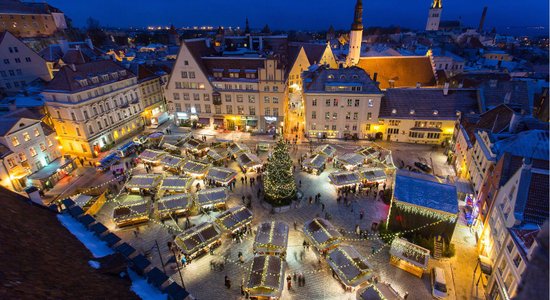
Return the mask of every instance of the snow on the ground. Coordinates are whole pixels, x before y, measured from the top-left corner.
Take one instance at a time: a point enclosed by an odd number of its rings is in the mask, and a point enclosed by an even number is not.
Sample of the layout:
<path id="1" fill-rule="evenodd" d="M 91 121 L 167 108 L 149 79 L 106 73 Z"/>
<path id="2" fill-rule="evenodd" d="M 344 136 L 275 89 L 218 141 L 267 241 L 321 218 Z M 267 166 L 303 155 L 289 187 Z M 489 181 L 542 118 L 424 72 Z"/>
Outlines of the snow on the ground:
<path id="1" fill-rule="evenodd" d="M 142 277 L 138 275 L 134 272 L 128 268 L 128 274 L 132 281 L 131 290 L 137 294 L 141 299 L 146 300 L 166 300 L 168 295 L 163 294 L 156 288 L 151 285 Z"/>
<path id="2" fill-rule="evenodd" d="M 92 232 L 87 230 L 84 226 L 71 216 L 64 214 L 58 214 L 57 216 L 62 225 L 66 227 L 71 233 L 79 239 L 81 243 L 85 245 L 95 258 L 103 257 L 107 255 L 113 254 L 114 252 L 107 244 L 95 236 Z"/>
<path id="3" fill-rule="evenodd" d="M 99 269 L 100 267 L 100 263 L 97 261 L 91 260 L 87 262 L 89 263 L 89 264 L 92 268 L 96 269 Z"/>

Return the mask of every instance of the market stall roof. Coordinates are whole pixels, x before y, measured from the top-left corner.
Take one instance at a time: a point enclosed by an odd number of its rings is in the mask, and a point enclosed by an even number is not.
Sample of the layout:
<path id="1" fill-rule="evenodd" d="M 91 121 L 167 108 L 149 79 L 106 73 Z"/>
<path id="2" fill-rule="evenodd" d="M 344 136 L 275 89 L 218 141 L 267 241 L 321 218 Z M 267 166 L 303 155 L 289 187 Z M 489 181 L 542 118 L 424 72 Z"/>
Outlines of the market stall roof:
<path id="1" fill-rule="evenodd" d="M 402 299 L 392 286 L 386 283 L 380 282 L 376 284 L 371 284 L 366 287 L 358 292 L 358 300 L 400 300 Z"/>
<path id="2" fill-rule="evenodd" d="M 159 189 L 164 190 L 180 191 L 184 191 L 190 187 L 194 180 L 194 179 L 190 177 L 180 176 L 167 176 L 162 179 Z"/>
<path id="3" fill-rule="evenodd" d="M 394 200 L 416 206 L 423 207 L 454 215 L 458 214 L 458 206 L 456 186 L 439 182 L 436 177 L 429 175 L 410 172 L 402 170 L 398 170 L 396 175 L 394 191 Z"/>
<path id="4" fill-rule="evenodd" d="M 228 147 L 228 151 L 231 156 L 233 156 L 239 153 L 240 152 L 249 152 L 250 150 L 250 149 L 247 145 L 240 143 L 233 143 Z"/>
<path id="5" fill-rule="evenodd" d="M 177 168 L 181 166 L 185 161 L 185 159 L 180 157 L 168 154 L 167 154 L 160 160 L 160 164 L 168 168 Z"/>
<path id="6" fill-rule="evenodd" d="M 262 223 L 257 227 L 257 231 L 254 243 L 254 250 L 260 247 L 264 248 L 286 249 L 288 241 L 289 226 L 285 222 L 277 221 L 271 221 Z"/>
<path id="7" fill-rule="evenodd" d="M 313 153 L 317 154 L 321 153 L 329 157 L 331 157 L 335 155 L 337 150 L 333 146 L 326 144 L 324 145 L 318 146 L 314 151 Z"/>
<path id="8" fill-rule="evenodd" d="M 370 182 L 380 181 L 384 181 L 387 177 L 385 172 L 383 169 L 379 168 L 363 168 L 359 170 L 358 171 L 359 175 L 362 180 L 366 180 Z"/>
<path id="9" fill-rule="evenodd" d="M 253 217 L 251 211 L 245 207 L 240 205 L 231 208 L 225 211 L 218 215 L 215 221 L 221 228 L 227 231 L 233 231 L 237 229 L 243 225 L 251 222 Z"/>
<path id="10" fill-rule="evenodd" d="M 219 161 L 223 159 L 227 156 L 227 153 L 225 152 L 221 152 L 217 150 L 213 149 L 209 149 L 207 153 L 207 155 L 211 160 L 215 161 Z"/>
<path id="11" fill-rule="evenodd" d="M 364 155 L 356 153 L 348 153 L 341 155 L 337 156 L 337 160 L 342 163 L 346 165 L 354 166 L 358 166 L 364 163 L 366 158 Z"/>
<path id="12" fill-rule="evenodd" d="M 371 278 L 373 275 L 373 270 L 369 262 L 363 257 L 359 253 L 353 246 L 347 245 L 340 245 L 328 253 L 327 260 L 328 263 L 337 274 L 346 286 L 356 286 L 360 285 Z"/>
<path id="13" fill-rule="evenodd" d="M 379 156 L 380 152 L 376 149 L 373 147 L 363 147 L 359 149 L 356 153 L 363 155 L 368 158 L 375 158 Z"/>
<path id="14" fill-rule="evenodd" d="M 162 145 L 162 149 L 168 151 L 173 151 L 179 154 L 180 148 L 170 143 L 166 142 L 165 141 Z"/>
<path id="15" fill-rule="evenodd" d="M 226 183 L 230 181 L 237 176 L 237 172 L 235 170 L 227 168 L 217 167 L 213 167 L 208 170 L 208 171 L 205 178 L 209 179 L 222 183 Z"/>
<path id="16" fill-rule="evenodd" d="M 248 281 L 246 286 L 250 296 L 259 296 L 279 298 L 281 295 L 283 287 L 284 273 L 284 268 L 283 261 L 278 256 L 255 256 L 251 266 L 251 271 L 249 275 Z"/>
<path id="17" fill-rule="evenodd" d="M 149 206 L 148 202 L 144 200 L 141 196 L 137 195 L 124 195 L 118 200 L 119 205 L 113 210 L 113 219 L 117 222 L 129 220 L 136 217 L 141 217 L 149 215 Z"/>
<path id="18" fill-rule="evenodd" d="M 165 196 L 157 200 L 158 208 L 158 212 L 163 212 L 181 210 L 188 209 L 192 201 L 192 196 L 189 194 L 177 194 L 175 195 Z"/>
<path id="19" fill-rule="evenodd" d="M 411 243 L 404 239 L 397 237 L 393 239 L 389 253 L 391 255 L 406 261 L 414 265 L 423 269 L 427 268 L 430 256 L 430 250 L 426 249 L 415 244 Z"/>
<path id="20" fill-rule="evenodd" d="M 224 187 L 217 187 L 219 188 L 204 189 L 197 192 L 197 201 L 199 206 L 214 205 L 220 203 L 224 203 L 227 199 L 229 195 L 227 189 Z"/>
<path id="21" fill-rule="evenodd" d="M 325 165 L 328 158 L 327 156 L 321 153 L 317 154 L 313 156 L 304 160 L 303 165 L 306 167 L 315 169 L 319 170 L 320 169 Z"/>
<path id="22" fill-rule="evenodd" d="M 324 248 L 333 244 L 337 244 L 341 242 L 342 235 L 330 222 L 324 219 L 320 218 L 316 218 L 304 224 L 304 233 L 311 240 L 319 247 Z"/>
<path id="23" fill-rule="evenodd" d="M 137 175 L 132 175 L 132 176 L 128 182 L 126 183 L 125 187 L 129 188 L 150 189 L 155 188 L 160 184 L 162 177 L 162 175 L 158 174 L 135 174 Z"/>
<path id="24" fill-rule="evenodd" d="M 166 155 L 166 152 L 162 151 L 154 150 L 150 149 L 146 149 L 137 157 L 140 159 L 146 162 L 152 162 L 156 163 L 160 161 L 161 158 L 165 155 Z"/>
<path id="25" fill-rule="evenodd" d="M 186 230 L 177 236 L 175 240 L 175 243 L 184 254 L 189 255 L 194 253 L 204 247 L 210 244 L 216 240 L 220 237 L 221 233 L 215 224 L 210 222 L 206 222 L 198 225 L 199 226 L 192 227 Z"/>
<path id="26" fill-rule="evenodd" d="M 193 138 L 190 138 L 186 140 L 183 145 L 184 148 L 190 150 L 199 150 L 201 147 L 202 149 L 203 142 L 197 139 Z"/>
<path id="27" fill-rule="evenodd" d="M 84 207 L 85 207 L 88 202 L 94 198 L 94 197 L 89 195 L 83 194 L 78 194 L 77 196 L 73 196 L 72 199 L 76 205 L 83 208 Z"/>
<path id="28" fill-rule="evenodd" d="M 182 170 L 186 173 L 196 175 L 204 175 L 209 167 L 210 166 L 208 163 L 196 160 L 189 160 L 183 165 Z"/>
<path id="29" fill-rule="evenodd" d="M 109 247 L 113 247 L 116 244 L 121 241 L 121 238 L 119 237 L 115 234 L 111 232 L 104 236 L 100 236 L 100 239 L 106 242 Z"/>
<path id="30" fill-rule="evenodd" d="M 245 168 L 245 169 L 260 166 L 262 165 L 262 161 L 256 155 L 249 152 L 245 152 L 240 154 L 237 156 L 237 161 L 240 167 Z"/>
<path id="31" fill-rule="evenodd" d="M 333 172 L 328 175 L 330 176 L 328 176 L 332 183 L 338 186 L 343 186 L 350 185 L 359 184 L 360 182 L 359 174 L 357 172 L 347 171 L 336 171 L 338 172 Z"/>

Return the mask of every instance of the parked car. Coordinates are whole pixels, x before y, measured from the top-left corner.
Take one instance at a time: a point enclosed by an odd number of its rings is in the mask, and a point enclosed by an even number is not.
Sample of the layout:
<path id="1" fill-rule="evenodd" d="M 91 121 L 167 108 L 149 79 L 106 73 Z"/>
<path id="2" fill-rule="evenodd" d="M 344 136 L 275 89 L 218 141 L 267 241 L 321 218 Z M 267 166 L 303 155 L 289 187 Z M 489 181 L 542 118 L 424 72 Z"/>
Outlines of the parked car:
<path id="1" fill-rule="evenodd" d="M 414 165 L 418 168 L 427 173 L 430 173 L 432 170 L 432 168 L 426 164 L 419 162 L 415 162 Z"/>
<path id="2" fill-rule="evenodd" d="M 101 172 L 104 172 L 110 169 L 111 166 L 116 164 L 120 162 L 120 157 L 115 154 L 117 153 L 112 153 L 106 156 L 98 162 L 96 164 L 96 169 Z"/>
<path id="3" fill-rule="evenodd" d="M 444 270 L 438 267 L 434 267 L 431 271 L 431 279 L 432 293 L 433 297 L 437 298 L 438 299 L 442 299 L 447 297 L 447 292 L 445 276 Z"/>

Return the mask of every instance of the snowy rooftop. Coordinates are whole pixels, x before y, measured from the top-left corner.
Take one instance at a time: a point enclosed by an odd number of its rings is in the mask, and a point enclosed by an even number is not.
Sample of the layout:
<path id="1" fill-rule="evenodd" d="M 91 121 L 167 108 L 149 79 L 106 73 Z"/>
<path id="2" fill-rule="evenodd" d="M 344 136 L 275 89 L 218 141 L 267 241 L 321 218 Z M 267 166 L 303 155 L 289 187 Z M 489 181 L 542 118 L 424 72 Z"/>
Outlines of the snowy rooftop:
<path id="1" fill-rule="evenodd" d="M 458 214 L 458 207 L 456 186 L 437 182 L 436 180 L 431 180 L 425 177 L 416 176 L 410 172 L 399 170 L 396 175 L 395 184 L 394 198 L 398 201 L 445 212 L 452 214 Z M 436 177 L 429 176 L 434 179 Z"/>

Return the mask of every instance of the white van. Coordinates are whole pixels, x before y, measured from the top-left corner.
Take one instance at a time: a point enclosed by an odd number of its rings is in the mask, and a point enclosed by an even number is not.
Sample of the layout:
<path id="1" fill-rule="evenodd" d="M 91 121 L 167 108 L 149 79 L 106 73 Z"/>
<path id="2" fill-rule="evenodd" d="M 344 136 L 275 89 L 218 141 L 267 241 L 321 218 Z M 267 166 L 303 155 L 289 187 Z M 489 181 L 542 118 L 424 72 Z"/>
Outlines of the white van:
<path id="1" fill-rule="evenodd" d="M 442 299 L 447 297 L 447 292 L 445 276 L 444 270 L 438 267 L 434 267 L 431 271 L 431 279 L 432 293 L 433 297 L 437 298 L 438 299 Z"/>

